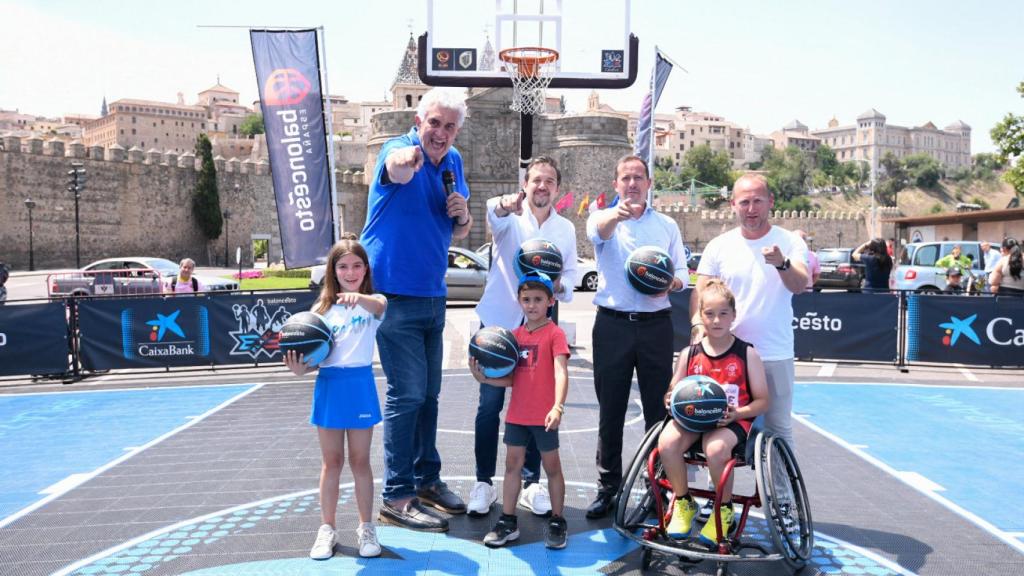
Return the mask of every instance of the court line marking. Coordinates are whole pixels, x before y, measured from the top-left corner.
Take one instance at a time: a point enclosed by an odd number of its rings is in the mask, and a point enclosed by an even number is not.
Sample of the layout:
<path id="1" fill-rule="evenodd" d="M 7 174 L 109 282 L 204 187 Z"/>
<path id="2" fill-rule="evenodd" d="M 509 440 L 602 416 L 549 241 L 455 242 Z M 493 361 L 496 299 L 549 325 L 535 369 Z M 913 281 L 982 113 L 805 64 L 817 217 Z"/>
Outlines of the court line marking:
<path id="1" fill-rule="evenodd" d="M 89 389 L 65 389 L 53 391 L 23 392 L 17 392 L 5 394 L 0 394 L 0 399 L 31 396 L 62 395 L 81 393 L 92 393 L 127 392 L 162 390 L 170 390 L 200 388 L 213 388 L 239 386 L 263 386 L 268 383 L 233 382 L 235 383 L 211 384 L 201 384 L 174 386 L 167 385 L 163 386 L 147 386 L 129 385 L 119 388 Z M 304 381 L 290 381 L 288 382 L 274 382 L 269 384 L 299 383 Z"/>
<path id="2" fill-rule="evenodd" d="M 263 387 L 263 383 L 257 384 L 244 384 L 252 387 L 232 397 L 204 413 L 189 420 L 177 428 L 173 429 L 143 445 L 135 448 L 119 457 L 89 472 L 74 474 L 55 484 L 46 489 L 49 495 L 0 520 L 0 529 L 58 498 L 77 486 L 91 479 L 151 447 L 187 429 L 231 404 Z M 75 483 L 68 480 L 73 476 L 77 476 Z"/>
<path id="3" fill-rule="evenodd" d="M 1001 530 L 983 518 L 965 509 L 948 499 L 933 491 L 925 489 L 921 486 L 909 480 L 905 472 L 898 471 L 879 459 L 854 446 L 840 437 L 828 431 L 813 423 L 806 417 L 794 414 L 794 418 L 812 430 L 880 469 L 887 474 L 938 503 L 957 515 L 975 525 L 1024 555 L 1024 543 L 1014 538 L 1008 533 Z"/>
<path id="4" fill-rule="evenodd" d="M 288 499 L 318 494 L 320 489 L 314 488 L 271 497 L 231 507 L 189 519 L 183 520 L 166 527 L 157 529 L 82 559 L 51 574 L 51 576 L 66 576 L 97 561 L 162 535 L 169 533 L 222 516 L 227 516 L 236 512 Z M 886 568 L 904 576 L 917 576 L 917 574 L 876 553 L 841 539 L 815 531 L 815 533 L 825 535 L 827 539 L 862 555 Z M 583 488 L 594 488 L 593 482 L 564 480 L 566 487 Z M 476 481 L 476 476 L 455 476 L 446 478 L 447 481 Z M 354 482 L 339 484 L 339 489 L 343 491 L 354 487 Z M 752 510 L 751 515 L 764 519 L 764 515 Z M 374 485 L 382 484 L 382 478 L 374 478 Z M 502 482 L 504 478 L 495 476 L 492 480 Z"/>
<path id="5" fill-rule="evenodd" d="M 819 385 L 860 386 L 872 386 L 891 387 L 896 386 L 935 389 L 959 389 L 982 390 L 1009 390 L 1013 391 L 1024 392 L 1024 388 L 1020 387 L 985 385 L 976 386 L 970 385 L 942 384 L 895 383 L 887 382 L 845 382 L 829 381 L 825 382 L 810 380 L 799 380 L 794 384 Z"/>
<path id="6" fill-rule="evenodd" d="M 969 369 L 962 365 L 957 365 L 958 369 L 962 375 L 971 381 L 978 382 L 979 380 Z"/>
<path id="7" fill-rule="evenodd" d="M 817 375 L 819 377 L 825 377 L 829 378 L 832 377 L 838 365 L 837 363 L 826 363 L 821 365 L 820 369 Z"/>

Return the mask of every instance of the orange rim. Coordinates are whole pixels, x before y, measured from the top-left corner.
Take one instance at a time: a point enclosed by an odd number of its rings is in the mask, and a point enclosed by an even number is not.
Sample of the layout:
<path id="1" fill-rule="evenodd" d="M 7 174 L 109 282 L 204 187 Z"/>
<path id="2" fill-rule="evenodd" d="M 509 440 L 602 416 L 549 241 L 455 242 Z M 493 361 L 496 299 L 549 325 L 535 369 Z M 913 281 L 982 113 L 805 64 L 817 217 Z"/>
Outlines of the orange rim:
<path id="1" fill-rule="evenodd" d="M 536 77 L 539 69 L 541 65 L 555 62 L 559 57 L 558 51 L 549 48 L 541 47 L 516 47 L 503 50 L 499 52 L 499 57 L 502 61 L 516 65 L 517 75 L 523 77 Z"/>

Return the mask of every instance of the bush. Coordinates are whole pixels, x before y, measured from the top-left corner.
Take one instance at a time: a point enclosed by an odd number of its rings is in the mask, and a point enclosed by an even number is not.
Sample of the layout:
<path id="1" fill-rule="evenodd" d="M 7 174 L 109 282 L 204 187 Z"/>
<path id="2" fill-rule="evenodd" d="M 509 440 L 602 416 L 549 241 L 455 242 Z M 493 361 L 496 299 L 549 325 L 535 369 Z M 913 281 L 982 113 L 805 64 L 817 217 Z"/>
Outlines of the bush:
<path id="1" fill-rule="evenodd" d="M 980 206 L 984 209 L 990 209 L 990 205 L 985 199 L 975 196 L 971 198 L 971 203 L 976 204 Z"/>
<path id="2" fill-rule="evenodd" d="M 931 207 L 930 212 L 932 214 L 936 214 L 944 212 L 944 206 L 940 203 L 936 203 Z"/>
<path id="3" fill-rule="evenodd" d="M 309 278 L 311 273 L 310 268 L 303 268 L 299 269 L 293 269 L 289 270 L 279 269 L 270 269 L 264 270 L 263 276 L 266 277 L 291 278 Z"/>

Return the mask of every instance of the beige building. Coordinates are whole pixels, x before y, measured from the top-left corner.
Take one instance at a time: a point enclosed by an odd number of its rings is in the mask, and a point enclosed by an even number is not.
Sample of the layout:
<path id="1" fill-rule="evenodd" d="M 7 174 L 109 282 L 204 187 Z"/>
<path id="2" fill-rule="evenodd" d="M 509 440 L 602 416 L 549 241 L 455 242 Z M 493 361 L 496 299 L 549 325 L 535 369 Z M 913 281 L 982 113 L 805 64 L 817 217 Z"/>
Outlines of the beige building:
<path id="1" fill-rule="evenodd" d="M 810 133 L 808 127 L 797 120 L 794 120 L 785 126 L 780 130 L 773 132 L 769 137 L 776 149 L 784 150 L 790 146 L 794 146 L 807 153 L 812 159 L 821 143 L 821 138 Z"/>
<path id="2" fill-rule="evenodd" d="M 906 127 L 887 124 L 885 115 L 871 108 L 857 117 L 855 125 L 840 126 L 836 118 L 829 121 L 828 128 L 809 132 L 834 150 L 838 161 L 864 160 L 870 163 L 876 171 L 879 162 L 888 151 L 900 158 L 916 153 L 927 153 L 948 168 L 967 167 L 971 166 L 970 126 L 959 120 L 940 130 L 930 121 L 919 127 Z"/>

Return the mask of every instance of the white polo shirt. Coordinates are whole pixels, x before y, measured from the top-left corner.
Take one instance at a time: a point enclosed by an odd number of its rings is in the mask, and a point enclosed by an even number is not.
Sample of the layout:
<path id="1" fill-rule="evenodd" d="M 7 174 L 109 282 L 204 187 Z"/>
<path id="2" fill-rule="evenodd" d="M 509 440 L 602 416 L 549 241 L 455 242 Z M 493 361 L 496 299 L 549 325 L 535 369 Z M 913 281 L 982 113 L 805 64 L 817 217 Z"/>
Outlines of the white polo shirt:
<path id="1" fill-rule="evenodd" d="M 521 244 L 527 240 L 541 238 L 554 243 L 561 253 L 563 260 L 563 270 L 561 274 L 561 292 L 555 295 L 556 299 L 563 302 L 571 302 L 577 275 L 577 251 L 575 226 L 552 209 L 549 217 L 540 226 L 529 207 L 524 207 L 522 216 L 513 213 L 501 218 L 495 213 L 502 197 L 498 196 L 487 200 L 487 217 L 493 237 L 493 257 L 488 275 L 484 293 L 475 310 L 484 326 L 500 326 L 510 330 L 515 329 L 523 322 L 523 314 L 518 302 L 518 288 L 519 280 L 514 268 L 514 258 Z"/>

